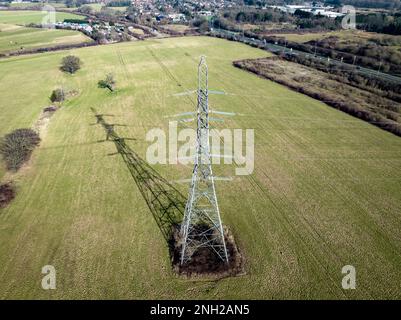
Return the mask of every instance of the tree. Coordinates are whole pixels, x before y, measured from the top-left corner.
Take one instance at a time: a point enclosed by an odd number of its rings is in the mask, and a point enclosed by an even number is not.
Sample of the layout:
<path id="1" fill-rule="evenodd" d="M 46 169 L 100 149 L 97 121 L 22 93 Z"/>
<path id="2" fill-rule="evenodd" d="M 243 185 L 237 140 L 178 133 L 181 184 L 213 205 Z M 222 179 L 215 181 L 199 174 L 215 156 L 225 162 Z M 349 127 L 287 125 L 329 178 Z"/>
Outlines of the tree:
<path id="1" fill-rule="evenodd" d="M 58 88 L 58 89 L 53 90 L 51 95 L 50 98 L 51 102 L 61 102 L 65 100 L 65 94 L 63 90 L 63 89 Z"/>
<path id="2" fill-rule="evenodd" d="M 106 75 L 106 79 L 102 80 L 101 79 L 98 83 L 98 86 L 101 88 L 107 88 L 112 92 L 114 91 L 116 82 L 113 75 L 109 73 L 109 74 Z"/>
<path id="3" fill-rule="evenodd" d="M 62 61 L 60 69 L 65 72 L 71 73 L 72 74 L 79 70 L 81 66 L 81 60 L 76 56 L 70 55 L 63 58 Z"/>
<path id="4" fill-rule="evenodd" d="M 296 9 L 294 13 L 294 15 L 302 19 L 311 19 L 313 17 L 313 13 L 305 11 L 298 9 Z"/>
<path id="5" fill-rule="evenodd" d="M 326 0 L 325 3 L 327 5 L 331 5 L 336 7 L 340 7 L 341 5 L 341 0 Z"/>
<path id="6" fill-rule="evenodd" d="M 39 144 L 40 140 L 38 133 L 31 129 L 17 129 L 3 137 L 0 142 L 0 152 L 6 165 L 6 168 L 11 171 L 17 171 L 29 158 L 35 147 Z"/>
<path id="7" fill-rule="evenodd" d="M 204 32 L 208 31 L 209 29 L 209 24 L 207 20 L 203 17 L 197 17 L 197 18 L 191 21 L 192 26 L 197 27 L 199 31 Z"/>
<path id="8" fill-rule="evenodd" d="M 80 7 L 79 11 L 82 13 L 87 14 L 92 14 L 93 12 L 92 6 L 91 8 L 89 5 L 85 5 L 81 7 Z"/>
<path id="9" fill-rule="evenodd" d="M 236 16 L 236 18 L 235 18 L 237 22 L 242 22 L 246 21 L 246 14 L 244 12 L 240 11 Z"/>

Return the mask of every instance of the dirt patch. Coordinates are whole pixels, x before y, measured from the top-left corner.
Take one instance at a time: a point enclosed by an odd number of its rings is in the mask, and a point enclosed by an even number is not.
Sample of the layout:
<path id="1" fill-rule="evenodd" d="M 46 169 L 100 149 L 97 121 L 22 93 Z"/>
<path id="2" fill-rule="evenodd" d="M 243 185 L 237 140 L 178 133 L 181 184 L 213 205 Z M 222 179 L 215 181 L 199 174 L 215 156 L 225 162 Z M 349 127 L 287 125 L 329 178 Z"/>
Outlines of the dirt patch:
<path id="1" fill-rule="evenodd" d="M 50 119 L 54 113 L 58 110 L 58 107 L 53 105 L 46 107 L 43 109 L 41 114 L 39 118 L 36 122 L 34 126 L 33 125 L 33 130 L 35 130 L 39 135 L 43 135 L 45 130 L 46 129 Z"/>
<path id="2" fill-rule="evenodd" d="M 182 265 L 180 263 L 181 251 L 182 247 L 180 241 L 180 230 L 179 226 L 175 226 L 170 244 L 172 267 L 177 274 L 188 277 L 204 277 L 221 278 L 238 275 L 244 273 L 244 260 L 243 256 L 236 245 L 234 238 L 230 230 L 226 227 L 224 227 L 224 232 L 225 240 L 228 256 L 228 264 L 224 261 L 210 248 L 201 248 L 196 251 L 189 262 Z"/>
<path id="3" fill-rule="evenodd" d="M 4 208 L 15 198 L 15 194 L 16 194 L 14 185 L 12 183 L 8 182 L 0 185 L 0 209 L 3 208 Z"/>

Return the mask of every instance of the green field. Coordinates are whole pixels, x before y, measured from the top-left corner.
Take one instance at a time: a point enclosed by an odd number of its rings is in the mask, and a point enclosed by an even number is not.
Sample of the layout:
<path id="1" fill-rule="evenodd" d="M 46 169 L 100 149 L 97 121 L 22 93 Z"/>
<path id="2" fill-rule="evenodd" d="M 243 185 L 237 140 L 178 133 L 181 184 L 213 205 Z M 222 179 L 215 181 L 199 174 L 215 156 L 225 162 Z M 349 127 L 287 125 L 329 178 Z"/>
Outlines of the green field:
<path id="1" fill-rule="evenodd" d="M 320 102 L 231 66 L 233 60 L 266 56 L 266 52 L 239 43 L 204 37 L 186 37 L 125 43 L 19 57 L 0 60 L 0 136 L 16 128 L 32 126 L 49 100 L 51 90 L 60 86 L 80 91 L 53 116 L 31 161 L 13 178 L 17 184 L 18 195 L 11 204 L 0 212 L 0 299 L 15 298 L 59 299 L 64 298 L 107 298 L 168 299 L 183 298 L 342 299 L 401 298 L 401 139 L 385 131 L 331 108 Z M 210 89 L 223 90 L 230 94 L 210 96 L 210 105 L 220 110 L 236 112 L 238 116 L 214 126 L 255 130 L 255 169 L 252 175 L 237 177 L 231 182 L 217 182 L 217 194 L 223 221 L 231 229 L 246 260 L 246 274 L 217 281 L 196 281 L 178 277 L 171 271 L 167 245 L 138 188 L 112 142 L 104 141 L 105 133 L 90 108 L 95 108 L 110 123 L 118 124 L 116 131 L 134 151 L 144 158 L 149 142 L 145 141 L 145 132 L 156 127 L 168 129 L 167 115 L 194 110 L 193 101 L 172 94 L 197 87 L 197 64 L 202 53 L 208 57 Z M 182 165 L 156 165 L 155 169 L 168 180 L 189 178 L 193 168 Z M 74 76 L 61 73 L 58 68 L 62 57 L 68 54 L 79 55 L 84 65 Z M 41 289 L 41 268 L 49 263 L 57 269 L 57 290 Z M 356 267 L 357 290 L 341 289 L 342 267 L 350 264 Z M 117 93 L 97 88 L 97 81 L 112 71 L 117 81 Z M 234 175 L 234 165 L 216 165 L 213 172 L 218 176 Z M 186 195 L 188 186 L 179 184 L 178 188 Z"/>
<path id="2" fill-rule="evenodd" d="M 42 19 L 46 16 L 47 12 L 35 11 L 27 11 L 0 11 L 0 23 L 11 24 L 17 24 L 24 25 L 32 23 L 38 24 L 42 22 Z M 76 14 L 61 12 L 56 12 L 56 22 L 61 22 L 66 19 L 84 19 L 84 17 Z"/>
<path id="3" fill-rule="evenodd" d="M 64 3 L 51 2 L 41 3 L 34 3 L 31 2 L 27 3 L 10 3 L 10 7 L 13 8 L 27 8 L 35 6 L 40 6 L 49 5 L 53 7 L 58 8 L 66 9 L 66 7 Z"/>
<path id="4" fill-rule="evenodd" d="M 125 12 L 128 7 L 122 6 L 120 7 L 106 7 L 111 9 L 113 10 L 121 12 Z"/>
<path id="5" fill-rule="evenodd" d="M 69 30 L 46 29 L 23 27 L 22 25 L 26 25 L 30 23 L 41 23 L 42 19 L 45 15 L 40 11 L 0 11 L 0 53 L 5 53 L 20 50 L 44 47 L 50 47 L 58 45 L 82 43 L 91 41 L 91 39 L 80 32 Z M 56 20 L 61 21 L 65 19 L 79 19 L 83 17 L 77 15 L 58 12 L 56 15 Z"/>
<path id="6" fill-rule="evenodd" d="M 90 6 L 93 10 L 97 12 L 101 11 L 101 10 L 103 6 L 103 4 L 99 3 L 89 3 L 91 4 L 87 4 L 87 6 Z"/>
<path id="7" fill-rule="evenodd" d="M 72 44 L 91 41 L 91 39 L 82 33 L 77 31 L 49 29 L 31 28 L 7 24 L 0 24 L 0 53 L 4 53 L 19 50 L 43 47 L 49 47 L 59 45 Z"/>
<path id="8" fill-rule="evenodd" d="M 164 28 L 169 29 L 173 31 L 182 32 L 184 32 L 190 29 L 190 27 L 186 25 L 178 24 L 168 24 L 163 26 Z"/>

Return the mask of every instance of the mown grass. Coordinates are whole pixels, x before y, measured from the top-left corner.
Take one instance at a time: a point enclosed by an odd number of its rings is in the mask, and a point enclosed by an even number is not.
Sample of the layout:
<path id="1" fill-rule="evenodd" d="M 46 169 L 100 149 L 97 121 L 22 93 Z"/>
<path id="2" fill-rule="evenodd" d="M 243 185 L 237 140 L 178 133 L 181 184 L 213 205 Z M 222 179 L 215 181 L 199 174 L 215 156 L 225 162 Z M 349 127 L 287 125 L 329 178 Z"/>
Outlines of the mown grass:
<path id="1" fill-rule="evenodd" d="M 90 6 L 94 11 L 100 12 L 98 11 L 102 11 L 101 10 L 103 6 L 103 4 L 99 3 L 91 3 L 86 5 Z"/>
<path id="2" fill-rule="evenodd" d="M 44 4 L 42 3 L 34 3 L 31 2 L 27 3 L 10 3 L 10 7 L 13 8 L 28 8 L 34 6 L 44 6 Z M 57 8 L 61 8 L 65 9 L 66 7 L 64 3 L 50 2 L 45 3 L 45 5 L 48 5 Z"/>
<path id="3" fill-rule="evenodd" d="M 109 8 L 116 11 L 122 12 L 127 11 L 125 10 L 129 7 L 122 6 L 120 7 L 107 7 Z"/>
<path id="4" fill-rule="evenodd" d="M 52 118 L 40 146 L 34 153 L 28 166 L 15 177 L 18 195 L 10 206 L 0 212 L 0 298 L 174 298 L 400 298 L 401 206 L 401 142 L 400 138 L 282 86 L 233 67 L 232 60 L 266 56 L 265 52 L 241 44 L 213 38 L 187 37 L 126 43 L 12 58 L 0 61 L 0 136 L 18 127 L 29 127 L 36 121 L 52 90 L 57 87 L 80 90 Z M 213 282 L 180 279 L 171 272 L 167 245 L 136 185 L 112 142 L 103 142 L 106 133 L 96 122 L 91 107 L 104 114 L 107 121 L 116 124 L 115 129 L 120 136 L 134 139 L 125 142 L 143 158 L 149 143 L 144 140 L 147 131 L 156 127 L 167 129 L 167 115 L 193 110 L 195 97 L 176 97 L 171 94 L 196 87 L 197 64 L 201 54 L 206 54 L 209 63 L 210 88 L 227 91 L 230 95 L 210 96 L 210 105 L 219 110 L 236 112 L 237 116 L 223 123 L 214 122 L 219 128 L 255 128 L 255 172 L 249 176 L 236 177 L 232 182 L 217 182 L 217 191 L 223 222 L 230 227 L 246 260 L 246 275 Z M 190 178 L 192 167 L 182 165 L 155 165 L 155 169 L 168 180 Z M 62 74 L 58 68 L 62 57 L 68 54 L 78 55 L 83 61 L 82 69 L 73 75 Z M 345 291 L 341 288 L 341 268 L 349 263 L 357 269 L 357 290 Z M 57 289 L 45 291 L 40 286 L 42 266 L 52 264 L 57 269 Z M 117 83 L 117 92 L 113 93 L 97 88 L 97 81 L 110 72 L 114 73 Z M 216 166 L 213 173 L 218 176 L 234 175 L 234 165 Z M 186 196 L 188 185 L 177 185 Z"/>
<path id="5" fill-rule="evenodd" d="M 31 28 L 7 24 L 0 24 L 0 53 L 4 53 L 31 48 L 48 47 L 67 44 L 73 44 L 92 41 L 91 39 L 80 32 L 76 31 L 68 30 L 44 29 L 36 28 Z"/>
<path id="6" fill-rule="evenodd" d="M 0 23 L 11 24 L 17 24 L 24 25 L 32 23 L 39 24 L 43 21 L 42 20 L 47 14 L 46 12 L 38 11 L 31 11 L 27 10 L 21 11 L 15 11 L 9 10 L 11 11 L 0 11 Z M 84 19 L 84 17 L 76 14 L 61 12 L 56 12 L 56 21 L 61 23 L 65 19 Z"/>
<path id="7" fill-rule="evenodd" d="M 163 27 L 170 30 L 180 32 L 184 32 L 190 29 L 190 27 L 186 25 L 178 24 L 167 24 L 169 25 L 164 25 Z"/>

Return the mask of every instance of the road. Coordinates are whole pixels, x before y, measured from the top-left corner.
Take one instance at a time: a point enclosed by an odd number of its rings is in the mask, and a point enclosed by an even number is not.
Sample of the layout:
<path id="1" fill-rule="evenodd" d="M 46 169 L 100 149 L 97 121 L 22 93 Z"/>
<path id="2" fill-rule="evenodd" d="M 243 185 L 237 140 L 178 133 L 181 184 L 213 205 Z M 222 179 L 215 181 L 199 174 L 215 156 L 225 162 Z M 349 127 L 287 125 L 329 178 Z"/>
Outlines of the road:
<path id="1" fill-rule="evenodd" d="M 399 77 L 364 67 L 354 65 L 343 62 L 340 60 L 326 57 L 321 55 L 309 53 L 297 50 L 287 47 L 276 44 L 269 43 L 265 41 L 253 38 L 247 37 L 239 32 L 235 32 L 219 29 L 214 29 L 211 31 L 212 35 L 230 35 L 235 36 L 238 41 L 248 44 L 252 44 L 256 45 L 276 54 L 283 53 L 287 55 L 297 55 L 307 57 L 318 60 L 327 60 L 345 70 L 343 71 L 348 71 L 350 68 L 362 75 L 379 78 L 386 81 L 399 84 L 401 85 L 401 77 Z"/>

